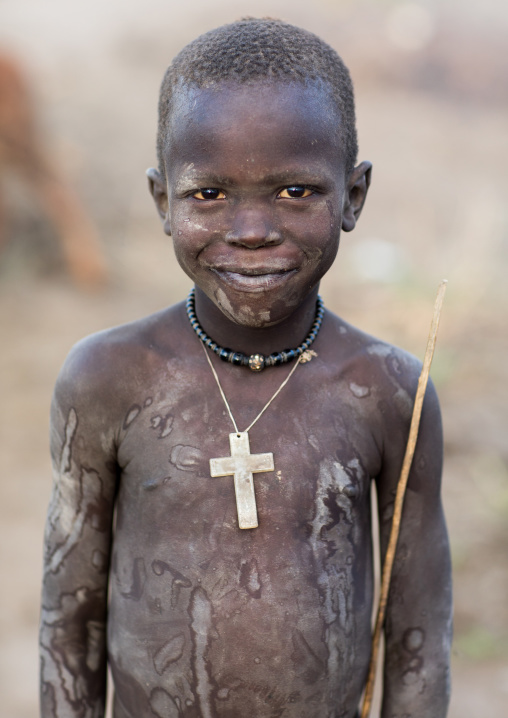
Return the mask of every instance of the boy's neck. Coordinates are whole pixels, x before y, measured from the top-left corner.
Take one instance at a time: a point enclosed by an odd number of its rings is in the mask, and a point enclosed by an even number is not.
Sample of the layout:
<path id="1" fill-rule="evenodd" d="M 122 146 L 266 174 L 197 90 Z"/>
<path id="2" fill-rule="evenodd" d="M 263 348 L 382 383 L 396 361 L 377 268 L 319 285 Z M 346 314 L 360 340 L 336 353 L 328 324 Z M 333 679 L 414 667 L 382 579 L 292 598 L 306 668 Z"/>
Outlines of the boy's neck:
<path id="1" fill-rule="evenodd" d="M 196 314 L 199 322 L 206 333 L 220 346 L 248 354 L 258 353 L 268 355 L 274 352 L 295 348 L 304 340 L 310 330 L 316 314 L 316 304 L 319 288 L 315 287 L 300 306 L 286 319 L 275 325 L 262 328 L 244 326 L 233 322 L 205 295 L 200 288 L 196 286 L 195 293 L 195 300 Z"/>

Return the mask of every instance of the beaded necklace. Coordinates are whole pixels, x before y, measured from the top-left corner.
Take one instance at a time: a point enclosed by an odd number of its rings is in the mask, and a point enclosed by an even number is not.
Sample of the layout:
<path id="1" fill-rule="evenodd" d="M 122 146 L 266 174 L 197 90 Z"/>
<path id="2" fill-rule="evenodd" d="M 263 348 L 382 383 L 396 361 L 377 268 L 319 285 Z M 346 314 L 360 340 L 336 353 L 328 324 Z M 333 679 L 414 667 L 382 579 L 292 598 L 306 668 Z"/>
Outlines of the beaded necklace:
<path id="1" fill-rule="evenodd" d="M 195 291 L 193 287 L 188 296 L 186 303 L 187 316 L 192 327 L 203 344 L 219 356 L 223 361 L 238 365 L 248 366 L 253 372 L 260 372 L 266 367 L 274 366 L 290 362 L 304 354 L 314 341 L 321 327 L 324 314 L 324 305 L 320 296 L 317 297 L 315 318 L 310 331 L 305 340 L 296 348 L 273 353 L 266 357 L 262 354 L 256 353 L 249 356 L 220 346 L 209 337 L 198 322 L 195 311 Z"/>

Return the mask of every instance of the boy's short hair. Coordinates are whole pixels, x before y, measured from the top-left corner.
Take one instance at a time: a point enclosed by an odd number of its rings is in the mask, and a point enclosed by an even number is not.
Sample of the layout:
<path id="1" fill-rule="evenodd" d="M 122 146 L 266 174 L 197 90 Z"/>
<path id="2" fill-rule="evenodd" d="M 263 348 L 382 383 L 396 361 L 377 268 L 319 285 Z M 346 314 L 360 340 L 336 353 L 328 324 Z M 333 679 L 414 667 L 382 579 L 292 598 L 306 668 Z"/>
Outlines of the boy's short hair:
<path id="1" fill-rule="evenodd" d="M 160 173 L 165 176 L 164 156 L 169 130 L 173 94 L 180 87 L 210 87 L 225 81 L 244 83 L 255 81 L 291 81 L 303 84 L 314 82 L 322 83 L 330 92 L 330 96 L 341 120 L 341 134 L 347 175 L 354 168 L 358 151 L 353 87 L 349 72 L 339 55 L 325 42 L 312 33 L 279 20 L 267 18 L 245 18 L 231 24 L 225 25 L 201 35 L 182 49 L 169 66 L 162 81 L 159 99 L 159 114 L 157 140 L 157 152 Z"/>

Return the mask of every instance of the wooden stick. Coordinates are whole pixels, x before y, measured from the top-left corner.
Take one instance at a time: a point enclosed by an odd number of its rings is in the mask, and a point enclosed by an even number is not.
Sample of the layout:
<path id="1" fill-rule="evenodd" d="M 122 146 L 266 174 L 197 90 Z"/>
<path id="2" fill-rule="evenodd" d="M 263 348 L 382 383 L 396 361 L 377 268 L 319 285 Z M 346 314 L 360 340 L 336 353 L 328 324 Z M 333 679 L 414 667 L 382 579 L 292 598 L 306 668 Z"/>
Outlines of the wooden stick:
<path id="1" fill-rule="evenodd" d="M 435 302 L 433 315 L 422 369 L 418 382 L 408 440 L 397 488 L 390 536 L 382 573 L 381 589 L 376 622 L 372 640 L 371 655 L 362 711 L 361 718 L 368 718 L 372 702 L 381 633 L 384 622 L 392 572 L 400 527 L 404 498 L 410 470 L 416 446 L 423 402 L 427 385 L 436 342 L 437 334 L 447 281 L 443 280 L 439 286 Z"/>

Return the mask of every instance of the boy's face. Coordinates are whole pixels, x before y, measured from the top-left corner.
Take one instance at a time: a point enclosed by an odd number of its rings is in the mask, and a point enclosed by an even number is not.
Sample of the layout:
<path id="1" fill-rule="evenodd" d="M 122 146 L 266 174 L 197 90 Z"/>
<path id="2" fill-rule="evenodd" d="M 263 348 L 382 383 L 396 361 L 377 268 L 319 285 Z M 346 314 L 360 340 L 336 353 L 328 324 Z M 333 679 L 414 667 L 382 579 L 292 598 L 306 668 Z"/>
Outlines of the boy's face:
<path id="1" fill-rule="evenodd" d="M 164 220 L 165 231 L 173 237 L 176 256 L 183 269 L 202 291 L 233 321 L 246 326 L 261 327 L 275 324 L 290 316 L 316 287 L 336 256 L 341 228 L 352 229 L 365 196 L 369 166 L 360 173 L 365 189 L 361 197 L 346 176 L 337 115 L 323 90 L 299 85 L 258 83 L 253 85 L 224 85 L 217 89 L 186 90 L 178 93 L 174 105 L 166 160 L 167 188 L 151 174 L 153 193 Z"/>

